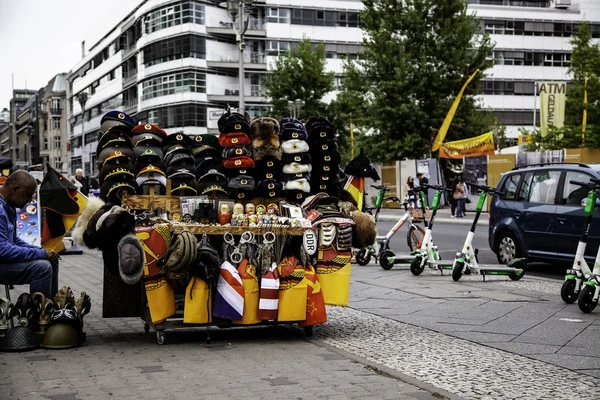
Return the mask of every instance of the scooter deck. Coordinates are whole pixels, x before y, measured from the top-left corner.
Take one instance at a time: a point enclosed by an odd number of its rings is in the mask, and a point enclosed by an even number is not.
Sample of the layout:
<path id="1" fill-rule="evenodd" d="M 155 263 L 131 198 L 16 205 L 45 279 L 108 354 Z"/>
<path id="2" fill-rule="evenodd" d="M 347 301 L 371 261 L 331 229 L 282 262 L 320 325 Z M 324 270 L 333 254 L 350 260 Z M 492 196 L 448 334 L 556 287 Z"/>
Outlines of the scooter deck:
<path id="1" fill-rule="evenodd" d="M 432 269 L 449 269 L 449 270 L 453 269 L 453 264 L 443 264 L 439 262 L 436 262 L 432 263 L 428 262 L 427 265 Z"/>
<path id="2" fill-rule="evenodd" d="M 393 264 L 409 264 L 415 259 L 416 255 L 411 254 L 409 255 L 395 255 L 394 257 Z"/>
<path id="3" fill-rule="evenodd" d="M 479 265 L 476 267 L 470 267 L 469 269 L 472 271 L 476 271 L 478 270 L 483 272 L 484 271 L 488 273 L 493 272 L 497 272 L 501 273 L 503 272 L 508 273 L 512 273 L 516 271 L 514 270 L 520 270 L 520 268 L 509 267 L 501 265 L 487 264 L 488 265 L 484 264 L 485 265 Z"/>

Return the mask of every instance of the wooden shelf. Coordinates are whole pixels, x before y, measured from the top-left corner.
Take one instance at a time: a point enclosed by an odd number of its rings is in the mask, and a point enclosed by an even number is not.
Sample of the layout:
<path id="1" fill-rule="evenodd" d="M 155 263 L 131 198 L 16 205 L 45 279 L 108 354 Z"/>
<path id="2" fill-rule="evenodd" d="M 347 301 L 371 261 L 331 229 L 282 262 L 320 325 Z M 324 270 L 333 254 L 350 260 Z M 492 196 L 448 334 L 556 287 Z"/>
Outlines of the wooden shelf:
<path id="1" fill-rule="evenodd" d="M 206 225 L 184 224 L 174 224 L 171 225 L 171 230 L 175 233 L 180 233 L 185 230 L 187 230 L 196 235 L 202 234 L 213 235 L 223 235 L 228 232 L 229 232 L 235 235 L 240 235 L 248 231 L 252 232 L 256 235 L 261 235 L 268 232 L 272 232 L 277 235 L 283 235 L 302 236 L 305 230 L 310 228 L 294 228 L 287 226 L 265 226 L 251 227 L 229 226 L 214 226 Z"/>

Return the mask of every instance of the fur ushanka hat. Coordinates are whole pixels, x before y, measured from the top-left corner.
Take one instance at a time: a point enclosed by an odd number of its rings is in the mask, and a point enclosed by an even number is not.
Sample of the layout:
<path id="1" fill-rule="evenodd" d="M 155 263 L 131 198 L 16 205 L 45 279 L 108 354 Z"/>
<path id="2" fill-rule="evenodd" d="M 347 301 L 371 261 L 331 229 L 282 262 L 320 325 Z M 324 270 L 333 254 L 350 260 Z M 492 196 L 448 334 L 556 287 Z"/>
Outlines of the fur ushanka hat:
<path id="1" fill-rule="evenodd" d="M 82 241 L 85 246 L 91 249 L 97 248 L 96 239 L 95 240 L 96 230 L 96 226 L 99 219 L 102 215 L 110 210 L 114 206 L 113 202 L 104 204 L 92 214 L 85 225 L 85 229 L 82 234 Z"/>
<path id="2" fill-rule="evenodd" d="M 91 218 L 93 217 L 96 212 L 102 208 L 105 204 L 101 199 L 90 197 L 84 210 L 77 220 L 74 228 L 72 234 L 73 239 L 76 244 L 80 246 L 87 245 L 84 241 L 84 235 Z"/>
<path id="3" fill-rule="evenodd" d="M 261 117 L 253 119 L 250 123 L 250 132 L 251 146 L 255 161 L 268 158 L 280 160 L 282 156 L 282 151 L 279 139 L 279 132 L 280 130 L 279 123 L 276 119 L 269 117 Z"/>

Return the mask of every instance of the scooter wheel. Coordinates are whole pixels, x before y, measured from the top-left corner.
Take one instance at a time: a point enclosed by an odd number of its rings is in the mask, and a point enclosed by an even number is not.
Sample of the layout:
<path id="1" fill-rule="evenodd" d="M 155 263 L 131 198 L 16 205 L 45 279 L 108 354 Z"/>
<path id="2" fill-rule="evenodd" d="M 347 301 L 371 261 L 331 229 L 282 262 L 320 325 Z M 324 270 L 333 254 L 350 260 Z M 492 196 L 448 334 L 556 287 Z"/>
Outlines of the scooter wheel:
<path id="1" fill-rule="evenodd" d="M 455 282 L 460 280 L 460 279 L 463 273 L 464 263 L 465 262 L 456 262 L 453 267 L 452 273 L 452 277 Z"/>
<path id="2" fill-rule="evenodd" d="M 382 252 L 379 258 L 379 263 L 381 267 L 385 270 L 389 270 L 393 267 L 394 263 L 389 261 L 390 256 L 391 257 L 395 257 L 395 255 L 392 251 L 388 250 L 384 250 L 386 251 Z"/>
<path id="3" fill-rule="evenodd" d="M 360 249 L 356 254 L 355 258 L 357 263 L 361 266 L 365 266 L 369 263 L 371 259 L 371 255 L 368 249 Z"/>
<path id="4" fill-rule="evenodd" d="M 414 258 L 411 263 L 410 266 L 411 273 L 416 276 L 420 275 L 424 270 L 425 267 L 423 261 L 422 257 L 419 256 Z"/>
<path id="5" fill-rule="evenodd" d="M 576 293 L 575 294 L 576 281 L 573 279 L 568 279 L 570 280 L 565 280 L 561 288 L 561 297 L 563 301 L 567 304 L 571 304 L 575 302 L 576 301 L 578 297 Z"/>
<path id="6" fill-rule="evenodd" d="M 593 300 L 594 295 L 595 291 L 595 287 L 593 286 L 584 285 L 584 286 L 579 295 L 578 300 L 578 305 L 581 311 L 585 313 L 591 313 L 596 307 L 598 302 Z"/>
<path id="7" fill-rule="evenodd" d="M 513 272 L 509 274 L 509 278 L 514 281 L 517 281 L 521 279 L 525 274 L 525 269 L 526 265 L 523 261 L 519 260 L 512 263 L 511 266 L 517 269 L 521 269 L 522 270 L 520 274 L 518 274 L 515 272 Z"/>

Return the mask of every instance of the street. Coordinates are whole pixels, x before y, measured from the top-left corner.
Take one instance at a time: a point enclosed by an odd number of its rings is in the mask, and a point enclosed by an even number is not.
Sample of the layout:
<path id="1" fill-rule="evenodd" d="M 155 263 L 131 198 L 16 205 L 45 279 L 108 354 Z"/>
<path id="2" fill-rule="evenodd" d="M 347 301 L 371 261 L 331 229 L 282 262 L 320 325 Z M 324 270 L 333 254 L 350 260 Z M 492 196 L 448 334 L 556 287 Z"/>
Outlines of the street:
<path id="1" fill-rule="evenodd" d="M 456 224 L 435 222 L 433 230 L 433 235 L 434 242 L 440 251 L 442 259 L 446 260 L 450 260 L 454 259 L 456 252 L 460 251 L 462 247 L 467 234 L 471 227 L 469 224 Z M 488 226 L 478 225 L 473 242 L 474 247 L 479 250 L 478 257 L 480 264 L 498 264 L 496 256 L 490 248 L 488 244 Z M 564 279 L 565 265 L 553 265 L 542 263 L 532 263 L 528 265 L 527 274 L 555 279 Z M 393 237 L 390 244 L 390 249 L 397 254 L 404 254 L 408 253 L 407 240 L 407 229 L 404 225 Z M 394 222 L 382 221 L 378 221 L 377 225 L 378 231 L 378 235 L 385 235 L 394 226 Z M 482 219 L 487 219 L 487 215 L 482 215 Z M 471 218 L 467 215 L 466 219 Z"/>

